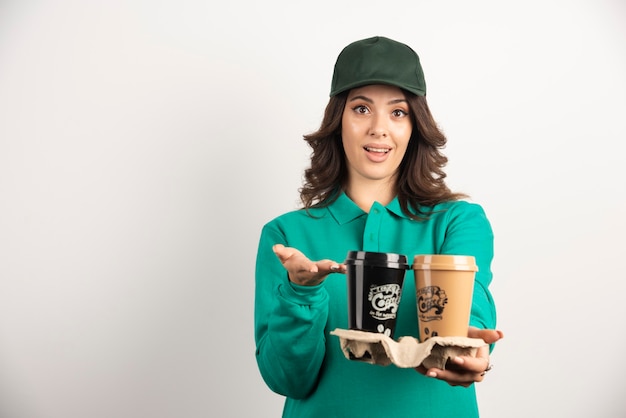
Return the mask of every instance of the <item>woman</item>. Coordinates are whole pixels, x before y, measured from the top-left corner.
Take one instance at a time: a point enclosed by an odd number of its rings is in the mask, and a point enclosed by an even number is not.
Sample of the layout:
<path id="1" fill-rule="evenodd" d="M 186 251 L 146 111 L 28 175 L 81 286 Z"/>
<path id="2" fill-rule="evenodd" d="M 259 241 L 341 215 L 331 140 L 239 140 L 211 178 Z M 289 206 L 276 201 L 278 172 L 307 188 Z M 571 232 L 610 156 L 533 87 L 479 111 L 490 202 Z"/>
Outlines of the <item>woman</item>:
<path id="1" fill-rule="evenodd" d="M 482 381 L 489 366 L 489 352 L 503 333 L 495 330 L 495 307 L 488 287 L 492 279 L 490 267 L 493 256 L 493 236 L 489 222 L 480 206 L 463 200 L 464 195 L 451 192 L 445 183 L 444 167 L 448 159 L 439 151 L 447 141 L 431 116 L 425 97 L 426 89 L 419 56 L 406 45 L 384 37 L 374 37 L 351 43 L 341 52 L 335 65 L 329 102 L 319 131 L 304 137 L 312 148 L 311 165 L 305 172 L 305 183 L 301 190 L 302 209 L 283 214 L 265 225 L 261 234 L 256 267 L 255 335 L 257 345 L 256 356 L 260 372 L 270 389 L 286 397 L 283 417 L 477 417 L 478 411 L 473 383 Z M 454 370 L 397 368 L 393 365 L 384 367 L 345 359 L 337 337 L 328 334 L 336 328 L 347 328 L 347 291 L 344 277 L 345 265 L 340 262 L 351 249 L 405 254 L 410 261 L 415 254 L 463 254 L 475 256 L 478 268 L 468 337 L 483 339 L 489 345 L 479 350 L 475 357 L 456 357 Z M 395 336 L 418 336 L 414 283 L 406 279 L 397 319 Z"/>

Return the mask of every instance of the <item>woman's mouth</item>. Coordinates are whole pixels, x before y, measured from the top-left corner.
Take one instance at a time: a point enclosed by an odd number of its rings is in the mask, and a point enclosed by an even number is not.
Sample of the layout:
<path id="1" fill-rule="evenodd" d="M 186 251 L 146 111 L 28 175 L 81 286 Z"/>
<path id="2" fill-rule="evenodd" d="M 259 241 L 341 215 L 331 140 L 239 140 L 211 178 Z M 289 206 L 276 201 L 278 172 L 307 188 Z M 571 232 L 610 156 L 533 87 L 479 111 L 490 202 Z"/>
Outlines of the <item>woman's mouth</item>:
<path id="1" fill-rule="evenodd" d="M 381 144 L 371 144 L 363 146 L 363 150 L 365 151 L 365 155 L 368 160 L 374 163 L 382 163 L 389 158 L 390 151 L 393 149 L 387 145 Z"/>
<path id="2" fill-rule="evenodd" d="M 380 153 L 387 153 L 391 150 L 388 148 L 382 148 L 368 147 L 364 147 L 365 150 L 369 152 Z"/>

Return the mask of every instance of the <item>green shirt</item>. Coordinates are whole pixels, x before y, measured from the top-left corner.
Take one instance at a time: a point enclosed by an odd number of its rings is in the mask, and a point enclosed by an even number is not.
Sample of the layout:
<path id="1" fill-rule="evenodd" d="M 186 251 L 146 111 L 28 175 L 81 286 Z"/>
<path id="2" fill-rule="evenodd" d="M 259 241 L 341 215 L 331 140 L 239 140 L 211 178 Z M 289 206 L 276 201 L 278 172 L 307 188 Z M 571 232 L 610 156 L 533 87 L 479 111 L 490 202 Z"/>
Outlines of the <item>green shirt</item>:
<path id="1" fill-rule="evenodd" d="M 289 212 L 267 223 L 261 233 L 256 265 L 255 320 L 256 358 L 261 375 L 271 390 L 286 397 L 283 417 L 306 418 L 429 417 L 478 417 L 474 384 L 468 388 L 453 387 L 442 381 L 424 376 L 412 369 L 375 365 L 346 359 L 340 347 L 339 338 L 328 333 L 336 328 L 347 329 L 347 285 L 343 274 L 331 273 L 321 285 L 309 287 L 296 285 L 288 280 L 286 271 L 271 249 L 277 243 L 297 248 L 312 260 L 331 259 L 342 263 L 350 249 L 405 254 L 410 262 L 416 254 L 455 254 L 475 256 L 479 270 L 476 276 L 470 325 L 480 328 L 495 328 L 496 319 L 494 303 L 488 288 L 492 278 L 490 266 L 493 256 L 493 236 L 490 224 L 481 206 L 464 201 L 447 202 L 431 208 L 436 212 L 426 221 L 415 221 L 403 214 L 396 198 L 387 207 L 375 202 L 367 214 L 343 193 L 330 207 Z M 416 304 L 413 274 L 409 269 L 405 278 L 394 337 L 418 336 Z"/>

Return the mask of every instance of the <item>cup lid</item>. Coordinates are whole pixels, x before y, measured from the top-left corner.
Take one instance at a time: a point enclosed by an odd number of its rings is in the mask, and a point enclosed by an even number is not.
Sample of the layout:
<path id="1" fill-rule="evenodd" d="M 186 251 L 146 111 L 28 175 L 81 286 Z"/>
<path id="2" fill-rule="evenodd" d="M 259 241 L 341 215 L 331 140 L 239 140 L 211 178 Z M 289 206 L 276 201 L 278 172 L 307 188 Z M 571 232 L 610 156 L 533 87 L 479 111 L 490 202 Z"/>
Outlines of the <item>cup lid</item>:
<path id="1" fill-rule="evenodd" d="M 344 262 L 346 265 L 365 265 L 403 269 L 409 269 L 410 267 L 407 257 L 401 254 L 381 252 L 363 251 L 349 251 Z"/>
<path id="2" fill-rule="evenodd" d="M 474 256 L 464 255 L 429 254 L 427 255 L 416 255 L 415 254 L 412 269 L 433 270 L 449 270 L 478 271 L 478 267 L 476 264 Z"/>

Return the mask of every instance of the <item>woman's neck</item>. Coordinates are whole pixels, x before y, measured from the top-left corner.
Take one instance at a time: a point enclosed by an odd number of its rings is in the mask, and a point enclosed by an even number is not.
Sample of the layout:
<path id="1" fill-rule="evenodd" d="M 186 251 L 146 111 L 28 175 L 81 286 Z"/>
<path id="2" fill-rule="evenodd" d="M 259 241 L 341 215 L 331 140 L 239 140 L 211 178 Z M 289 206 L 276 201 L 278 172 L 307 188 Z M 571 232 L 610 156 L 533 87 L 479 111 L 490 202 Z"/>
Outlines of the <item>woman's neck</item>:
<path id="1" fill-rule="evenodd" d="M 375 182 L 369 183 L 348 184 L 345 190 L 347 195 L 359 208 L 368 213 L 373 203 L 377 202 L 383 205 L 389 204 L 396 196 L 395 188 L 387 183 Z"/>

